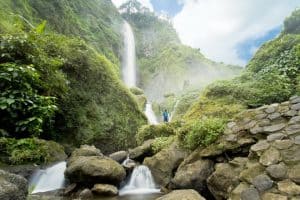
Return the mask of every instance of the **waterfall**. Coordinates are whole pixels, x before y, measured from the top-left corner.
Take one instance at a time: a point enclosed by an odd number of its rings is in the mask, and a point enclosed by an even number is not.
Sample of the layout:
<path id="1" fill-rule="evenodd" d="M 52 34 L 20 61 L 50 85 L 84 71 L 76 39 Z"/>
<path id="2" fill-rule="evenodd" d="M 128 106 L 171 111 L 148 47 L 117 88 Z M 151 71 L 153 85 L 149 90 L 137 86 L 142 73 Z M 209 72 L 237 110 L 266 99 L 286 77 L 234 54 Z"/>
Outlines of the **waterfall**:
<path id="1" fill-rule="evenodd" d="M 170 119 L 170 123 L 172 120 L 174 115 L 180 101 L 178 99 L 175 104 L 172 112 L 171 111 Z"/>
<path id="2" fill-rule="evenodd" d="M 39 170 L 31 176 L 30 183 L 29 182 L 30 188 L 34 188 L 32 192 L 30 193 L 33 193 L 31 194 L 44 192 L 51 191 L 63 188 L 65 184 L 64 172 L 66 168 L 66 162 L 61 162 L 43 170 Z"/>
<path id="3" fill-rule="evenodd" d="M 141 165 L 135 168 L 132 173 L 129 182 L 120 190 L 119 195 L 136 194 L 159 193 L 160 191 L 161 190 L 157 189 L 153 178 L 151 172 L 147 166 Z"/>
<path id="4" fill-rule="evenodd" d="M 154 111 L 153 111 L 151 103 L 148 102 L 146 105 L 145 114 L 148 119 L 148 120 L 150 124 L 154 124 L 154 125 L 158 124 Z"/>
<path id="5" fill-rule="evenodd" d="M 122 69 L 123 75 L 123 79 L 125 83 L 128 87 L 132 87 L 136 86 L 136 61 L 135 42 L 134 35 L 131 27 L 128 22 L 125 21 L 123 27 L 124 41 L 124 45 L 123 64 L 123 71 Z"/>

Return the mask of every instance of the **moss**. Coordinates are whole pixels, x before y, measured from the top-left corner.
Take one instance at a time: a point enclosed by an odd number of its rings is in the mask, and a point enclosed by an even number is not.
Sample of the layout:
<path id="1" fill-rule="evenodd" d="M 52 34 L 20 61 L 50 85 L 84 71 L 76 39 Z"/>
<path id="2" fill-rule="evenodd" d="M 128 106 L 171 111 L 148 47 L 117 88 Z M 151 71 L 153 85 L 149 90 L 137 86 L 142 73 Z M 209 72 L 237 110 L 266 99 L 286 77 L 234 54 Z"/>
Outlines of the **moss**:
<path id="1" fill-rule="evenodd" d="M 166 137 L 170 136 L 175 135 L 176 131 L 176 128 L 180 127 L 178 123 L 166 123 L 168 124 L 150 125 L 146 125 L 141 127 L 138 132 L 136 136 L 135 135 L 136 140 L 139 145 L 143 143 L 143 142 L 147 140 L 152 139 L 159 137 Z"/>
<path id="2" fill-rule="evenodd" d="M 133 87 L 129 89 L 131 90 L 130 91 L 135 95 L 143 95 L 144 93 L 145 92 L 141 89 L 137 87 Z"/>
<path id="3" fill-rule="evenodd" d="M 66 155 L 62 146 L 57 143 L 53 141 L 48 141 L 35 138 L 29 138 L 21 139 L 17 140 L 12 138 L 0 138 L 0 146 L 2 154 L 0 158 L 8 157 L 8 160 L 3 161 L 9 164 L 29 164 L 27 163 L 45 164 L 60 161 L 66 159 Z"/>
<path id="4" fill-rule="evenodd" d="M 153 153 L 155 154 L 162 150 L 163 149 L 167 148 L 168 147 L 172 144 L 176 137 L 174 136 L 170 136 L 168 137 L 158 137 L 154 139 L 154 141 L 151 146 L 152 150 Z"/>

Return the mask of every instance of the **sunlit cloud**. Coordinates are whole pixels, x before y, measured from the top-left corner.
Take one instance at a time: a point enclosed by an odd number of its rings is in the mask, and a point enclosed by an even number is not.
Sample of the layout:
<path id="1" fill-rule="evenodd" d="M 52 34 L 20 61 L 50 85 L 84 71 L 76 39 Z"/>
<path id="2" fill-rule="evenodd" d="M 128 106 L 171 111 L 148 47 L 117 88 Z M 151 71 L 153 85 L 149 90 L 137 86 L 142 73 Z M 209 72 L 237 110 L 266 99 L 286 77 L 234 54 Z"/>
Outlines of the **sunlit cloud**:
<path id="1" fill-rule="evenodd" d="M 183 43 L 199 49 L 208 57 L 217 61 L 221 61 L 227 63 L 244 65 L 247 61 L 239 57 L 239 54 L 237 46 L 245 41 L 265 37 L 269 31 L 281 25 L 283 21 L 296 7 L 300 5 L 300 0 L 216 0 L 180 0 L 185 3 L 182 11 L 175 16 L 173 22 L 176 29 Z M 255 47 L 251 47 L 253 52 L 255 52 Z"/>

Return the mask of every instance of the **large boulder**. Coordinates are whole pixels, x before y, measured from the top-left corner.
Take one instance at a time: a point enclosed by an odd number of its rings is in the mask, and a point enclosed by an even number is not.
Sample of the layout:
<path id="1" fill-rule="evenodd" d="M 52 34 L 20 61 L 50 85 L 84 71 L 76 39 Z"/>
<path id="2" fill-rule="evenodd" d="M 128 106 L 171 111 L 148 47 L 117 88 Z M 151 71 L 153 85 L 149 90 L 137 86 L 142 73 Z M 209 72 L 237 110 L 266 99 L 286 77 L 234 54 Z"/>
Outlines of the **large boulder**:
<path id="1" fill-rule="evenodd" d="M 188 189 L 190 190 L 175 190 L 171 192 L 168 194 L 156 199 L 157 200 L 206 200 L 194 190 Z"/>
<path id="2" fill-rule="evenodd" d="M 28 184 L 26 179 L 21 176 L 9 173 L 5 171 L 1 170 L 0 171 L 0 199 L 7 200 L 26 200 L 26 199 L 28 192 Z"/>
<path id="3" fill-rule="evenodd" d="M 208 187 L 210 191 L 217 200 L 222 199 L 227 199 L 230 192 L 240 183 L 239 179 L 239 175 L 242 170 L 246 164 L 246 163 L 248 159 L 246 158 L 235 158 L 234 160 L 228 163 L 220 163 L 215 166 L 216 170 L 215 171 L 207 180 Z"/>
<path id="4" fill-rule="evenodd" d="M 107 196 L 114 196 L 118 195 L 118 190 L 115 186 L 107 184 L 95 184 L 92 189 L 92 192 L 98 195 Z"/>
<path id="5" fill-rule="evenodd" d="M 186 151 L 180 148 L 177 142 L 174 142 L 173 144 L 154 155 L 154 156 L 146 158 L 145 159 L 143 164 L 149 167 L 153 175 L 156 182 L 157 183 L 162 186 L 166 186 L 170 181 L 172 178 L 174 170 L 176 170 L 181 162 L 182 162 L 187 155 Z"/>
<path id="6" fill-rule="evenodd" d="M 145 141 L 142 145 L 137 147 L 133 149 L 129 149 L 129 157 L 130 159 L 138 161 L 143 162 L 144 158 L 148 156 L 152 156 L 152 145 L 154 141 L 155 140 L 152 139 Z"/>
<path id="7" fill-rule="evenodd" d="M 72 154 L 70 158 L 67 163 L 67 168 L 65 172 L 66 177 L 73 183 L 93 184 L 98 183 L 108 183 L 117 185 L 125 179 L 126 173 L 123 167 L 119 163 L 115 161 L 110 158 L 103 156 L 99 150 L 92 146 L 88 146 L 84 145 L 80 149 L 76 149 Z"/>
<path id="8" fill-rule="evenodd" d="M 128 152 L 124 151 L 120 151 L 113 153 L 109 155 L 110 158 L 120 163 L 122 163 L 125 159 L 126 161 L 127 155 L 128 157 Z"/>
<path id="9" fill-rule="evenodd" d="M 170 189 L 194 189 L 199 192 L 203 192 L 207 189 L 206 184 L 206 179 L 210 176 L 214 169 L 214 162 L 210 160 L 198 160 L 198 161 L 182 166 L 178 169 L 175 175 L 175 177 L 171 180 Z"/>

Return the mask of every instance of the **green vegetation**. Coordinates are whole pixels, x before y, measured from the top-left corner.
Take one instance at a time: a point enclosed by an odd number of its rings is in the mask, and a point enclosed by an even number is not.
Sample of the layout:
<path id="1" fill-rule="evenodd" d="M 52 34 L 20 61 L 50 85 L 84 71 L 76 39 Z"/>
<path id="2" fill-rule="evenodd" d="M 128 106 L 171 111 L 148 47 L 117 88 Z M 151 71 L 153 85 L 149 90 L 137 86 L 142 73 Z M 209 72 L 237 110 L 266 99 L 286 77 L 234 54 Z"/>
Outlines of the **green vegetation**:
<path id="1" fill-rule="evenodd" d="M 179 125 L 178 123 L 164 123 L 166 124 L 152 125 L 146 125 L 141 127 L 135 137 L 138 144 L 141 145 L 144 141 L 160 137 L 166 137 L 170 136 L 175 135 L 175 129 L 180 126 Z"/>
<path id="2" fill-rule="evenodd" d="M 43 22 L 35 27 L 28 26 L 28 21 L 21 20 L 13 15 L 1 19 L 0 29 L 2 33 L 1 38 L 0 59 L 1 71 L 1 103 L 1 135 L 20 138 L 31 136 L 39 136 L 46 139 L 53 139 L 65 143 L 76 145 L 93 143 L 104 152 L 109 152 L 134 146 L 136 142 L 132 139 L 140 126 L 146 124 L 146 119 L 138 107 L 133 95 L 122 84 L 118 76 L 118 66 L 109 60 L 81 39 L 54 33 L 52 22 Z M 30 11 L 33 5 L 38 6 L 32 1 L 22 3 L 33 3 L 26 5 Z M 25 12 L 24 5 L 19 4 L 13 9 L 19 9 Z M 0 1 L 4 6 L 12 6 L 9 2 Z M 28 12 L 28 20 L 40 18 L 34 16 L 30 17 Z M 46 3 L 57 3 L 61 3 L 66 1 L 52 1 Z M 0 9 L 0 13 L 2 16 L 4 10 Z M 49 24 L 50 30 L 46 31 Z"/>
<path id="3" fill-rule="evenodd" d="M 0 140 L 0 158 L 5 158 L 8 160 L 0 160 L 3 162 L 11 164 L 24 164 L 28 163 L 45 164 L 53 162 L 60 160 L 64 160 L 66 156 L 63 147 L 57 143 L 51 141 L 47 141 L 35 138 L 18 139 L 9 138 L 5 138 L 1 137 Z"/>
<path id="4" fill-rule="evenodd" d="M 155 139 L 151 146 L 152 150 L 154 154 L 157 153 L 163 149 L 171 145 L 174 141 L 176 137 L 174 136 L 170 136 L 168 137 L 159 137 L 155 138 Z"/>
<path id="5" fill-rule="evenodd" d="M 91 45 L 108 58 L 115 64 L 119 64 L 120 52 L 122 44 L 120 34 L 120 27 L 122 23 L 122 20 L 117 10 L 110 0 L 91 0 L 87 1 L 75 0 L 70 1 L 66 0 L 36 1 L 38 0 L 0 0 L 0 15 L 1 19 L 0 26 L 0 33 L 17 33 L 18 29 L 14 26 L 11 25 L 17 21 L 26 23 L 22 25 L 19 24 L 16 26 L 24 28 L 27 30 L 38 24 L 41 24 L 43 20 L 47 20 L 47 25 L 46 30 L 63 34 L 72 37 L 76 36 L 84 40 Z"/>
<path id="6" fill-rule="evenodd" d="M 180 142 L 183 146 L 184 147 L 188 149 L 193 150 L 200 146 L 207 146 L 217 140 L 218 136 L 223 133 L 225 125 L 224 121 L 218 118 L 202 118 L 204 119 L 194 121 L 194 122 L 186 124 L 181 128 L 180 129 L 178 133 L 178 137 Z"/>

